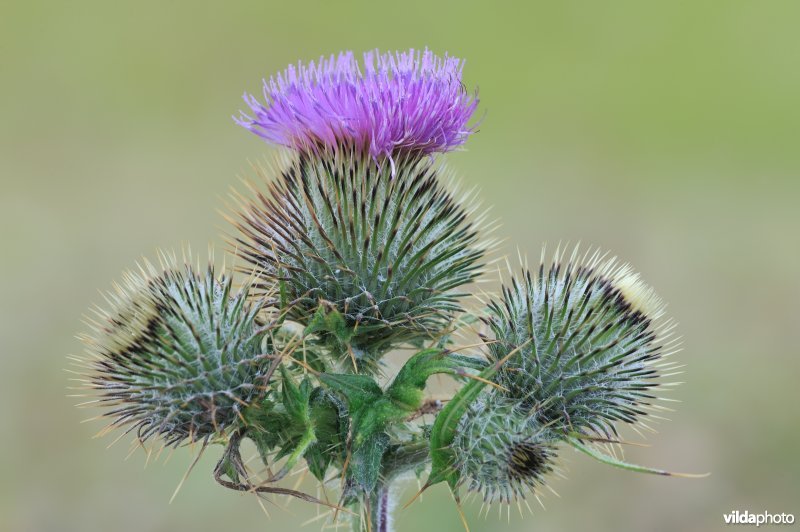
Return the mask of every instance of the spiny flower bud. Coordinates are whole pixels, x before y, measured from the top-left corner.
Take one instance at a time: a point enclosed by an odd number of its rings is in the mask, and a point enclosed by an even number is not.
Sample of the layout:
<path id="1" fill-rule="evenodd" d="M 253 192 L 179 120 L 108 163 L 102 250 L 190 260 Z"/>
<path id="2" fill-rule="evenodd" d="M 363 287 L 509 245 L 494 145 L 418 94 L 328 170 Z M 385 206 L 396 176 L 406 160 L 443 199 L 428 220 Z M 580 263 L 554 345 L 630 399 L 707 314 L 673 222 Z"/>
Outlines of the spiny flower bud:
<path id="1" fill-rule="evenodd" d="M 291 162 L 278 179 L 271 182 L 269 195 L 259 193 L 255 201 L 239 198 L 243 206 L 237 223 L 242 235 L 236 240 L 237 253 L 262 272 L 261 279 L 271 286 L 278 281 L 291 302 L 290 317 L 306 325 L 322 303 L 342 316 L 347 329 L 348 351 L 367 372 L 371 363 L 396 344 L 430 339 L 440 332 L 460 309 L 458 300 L 463 294 L 453 291 L 478 275 L 485 246 L 477 244 L 477 232 L 468 219 L 468 213 L 439 182 L 437 168 L 428 161 L 399 161 L 396 172 L 357 153 L 336 150 L 324 156 L 302 156 Z"/>
<path id="2" fill-rule="evenodd" d="M 211 265 L 203 275 L 187 264 L 179 266 L 175 258 L 163 255 L 160 269 L 146 261 L 137 272 L 127 272 L 122 282 L 106 298 L 111 308 L 95 310 L 96 318 L 88 321 L 93 330 L 83 337 L 90 357 L 82 361 L 85 379 L 99 399 L 90 402 L 113 408 L 103 414 L 113 419 L 108 428 L 128 426 L 142 442 L 153 436 L 162 436 L 168 445 L 188 440 L 193 441 L 224 431 L 238 420 L 244 408 L 265 396 L 269 389 L 264 379 L 271 361 L 269 354 L 271 348 L 256 320 L 261 305 L 247 302 L 247 287 L 233 293 L 231 278 L 223 272 L 217 278 Z"/>
<path id="3" fill-rule="evenodd" d="M 670 366 L 660 361 L 674 350 L 676 342 L 670 340 L 672 324 L 661 320 L 663 305 L 654 293 L 628 265 L 621 265 L 614 260 L 606 260 L 597 253 L 577 259 L 577 248 L 567 263 L 557 254 L 547 271 L 543 260 L 536 277 L 525 271 L 522 279 L 512 278 L 511 286 L 504 286 L 501 300 L 490 302 L 487 322 L 491 331 L 488 348 L 491 360 L 498 361 L 519 347 L 521 351 L 502 366 L 495 379 L 524 405 L 537 406 L 544 422 L 558 424 L 567 431 L 591 431 L 609 437 L 617 433 L 613 425 L 619 421 L 634 423 L 645 415 L 650 402 L 657 398 L 651 393 L 658 385 L 659 370 Z"/>
<path id="4" fill-rule="evenodd" d="M 421 52 L 413 50 L 384 54 L 374 51 L 364 53 L 363 68 L 349 51 L 305 65 L 290 66 L 281 74 L 264 82 L 264 103 L 259 102 L 254 96 L 245 94 L 244 98 L 255 116 L 250 116 L 243 112 L 236 122 L 272 143 L 304 151 L 319 146 L 330 149 L 343 144 L 367 153 L 373 158 L 414 152 L 424 155 L 452 150 L 464 143 L 473 130 L 467 124 L 478 103 L 476 98 L 466 93 L 461 81 L 463 62 L 451 56 L 438 57 L 428 50 Z"/>
<path id="5" fill-rule="evenodd" d="M 509 502 L 521 498 L 544 483 L 544 476 L 554 470 L 553 463 L 555 456 L 554 437 L 541 423 L 536 412 L 525 408 L 516 401 L 496 393 L 483 393 L 469 408 L 461 419 L 452 445 L 457 459 L 455 466 L 470 490 L 480 492 L 486 502 Z"/>

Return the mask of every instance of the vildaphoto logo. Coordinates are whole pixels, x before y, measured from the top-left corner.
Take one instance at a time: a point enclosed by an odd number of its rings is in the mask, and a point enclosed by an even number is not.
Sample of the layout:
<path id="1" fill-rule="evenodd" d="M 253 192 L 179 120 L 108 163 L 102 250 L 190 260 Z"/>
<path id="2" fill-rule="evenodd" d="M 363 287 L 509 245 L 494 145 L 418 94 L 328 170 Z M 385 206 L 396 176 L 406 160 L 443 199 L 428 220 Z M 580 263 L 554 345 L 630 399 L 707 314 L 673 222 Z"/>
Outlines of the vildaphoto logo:
<path id="1" fill-rule="evenodd" d="M 759 526 L 766 525 L 794 524 L 795 518 L 793 514 L 787 513 L 783 513 L 771 514 L 765 511 L 761 513 L 752 513 L 746 510 L 742 511 L 736 510 L 723 515 L 725 524 L 743 524 Z"/>

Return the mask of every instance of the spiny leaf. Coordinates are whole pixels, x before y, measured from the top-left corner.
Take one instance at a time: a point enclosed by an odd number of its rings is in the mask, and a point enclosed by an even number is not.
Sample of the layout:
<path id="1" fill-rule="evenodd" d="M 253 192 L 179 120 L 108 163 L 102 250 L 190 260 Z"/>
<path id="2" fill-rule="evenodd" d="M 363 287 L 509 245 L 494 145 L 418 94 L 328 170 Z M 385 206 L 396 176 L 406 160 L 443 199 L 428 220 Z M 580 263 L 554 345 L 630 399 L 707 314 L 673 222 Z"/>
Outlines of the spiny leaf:
<path id="1" fill-rule="evenodd" d="M 567 436 L 566 441 L 572 446 L 581 452 L 605 464 L 620 468 L 625 470 L 642 473 L 653 474 L 663 476 L 670 476 L 686 478 L 703 478 L 709 476 L 710 473 L 699 474 L 671 472 L 669 471 L 631 464 L 617 459 L 607 455 L 589 446 L 583 444 L 580 440 L 573 436 Z"/>
<path id="2" fill-rule="evenodd" d="M 330 334 L 342 344 L 347 344 L 353 335 L 353 330 L 348 327 L 342 314 L 335 309 L 329 309 L 322 303 L 313 315 L 304 332 L 305 335 L 308 335 L 321 332 Z"/>
<path id="3" fill-rule="evenodd" d="M 432 429 L 430 439 L 432 468 L 425 486 L 423 490 L 439 482 L 446 481 L 458 500 L 457 488 L 459 481 L 459 475 L 454 466 L 456 461 L 451 445 L 454 439 L 459 422 L 471 404 L 478 396 L 486 385 L 488 381 L 494 377 L 505 362 L 526 345 L 523 344 L 503 358 L 486 368 L 478 376 L 483 380 L 472 380 L 464 385 L 448 403 L 437 416 Z"/>
<path id="4" fill-rule="evenodd" d="M 348 472 L 348 477 L 364 492 L 369 493 L 374 489 L 381 471 L 381 462 L 389 442 L 389 438 L 387 434 L 380 432 L 369 435 L 361 445 L 353 451 Z"/>
<path id="5" fill-rule="evenodd" d="M 429 377 L 435 374 L 441 374 L 460 375 L 464 368 L 477 369 L 483 369 L 487 363 L 475 358 L 454 354 L 444 349 L 430 348 L 419 352 L 407 360 L 385 393 L 409 414 L 419 409 L 423 401 L 423 391 Z"/>
<path id="6" fill-rule="evenodd" d="M 383 390 L 370 375 L 322 373 L 318 375 L 320 382 L 332 389 L 343 394 L 347 400 L 351 411 L 356 411 L 361 409 L 364 405 L 375 401 L 383 396 Z"/>

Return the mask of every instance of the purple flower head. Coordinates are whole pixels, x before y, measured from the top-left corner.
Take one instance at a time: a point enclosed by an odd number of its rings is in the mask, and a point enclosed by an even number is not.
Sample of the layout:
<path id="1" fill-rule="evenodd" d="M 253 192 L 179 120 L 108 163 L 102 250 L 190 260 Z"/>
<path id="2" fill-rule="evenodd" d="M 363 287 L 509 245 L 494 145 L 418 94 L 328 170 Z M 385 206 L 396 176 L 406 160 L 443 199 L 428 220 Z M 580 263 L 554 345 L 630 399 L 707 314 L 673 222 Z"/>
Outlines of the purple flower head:
<path id="1" fill-rule="evenodd" d="M 461 81 L 463 61 L 451 56 L 438 57 L 428 50 L 378 54 L 378 50 L 365 53 L 362 69 L 350 51 L 305 65 L 290 66 L 282 73 L 264 82 L 264 104 L 245 92 L 244 98 L 254 116 L 241 112 L 236 122 L 270 142 L 301 150 L 323 147 L 351 146 L 374 157 L 402 152 L 415 152 L 426 154 L 449 151 L 463 144 L 475 128 L 466 125 L 478 104 L 477 96 L 467 93 Z"/>

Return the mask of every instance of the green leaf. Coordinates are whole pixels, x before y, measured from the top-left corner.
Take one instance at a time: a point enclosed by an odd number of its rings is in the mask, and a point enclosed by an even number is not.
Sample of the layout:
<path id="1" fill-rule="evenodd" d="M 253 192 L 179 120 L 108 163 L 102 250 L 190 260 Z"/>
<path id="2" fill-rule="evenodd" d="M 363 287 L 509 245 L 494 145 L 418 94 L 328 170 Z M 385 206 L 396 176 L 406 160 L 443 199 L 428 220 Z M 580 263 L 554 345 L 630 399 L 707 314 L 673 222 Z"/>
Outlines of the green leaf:
<path id="1" fill-rule="evenodd" d="M 237 471 L 236 467 L 232 461 L 230 455 L 226 452 L 223 457 L 218 467 L 223 473 L 235 483 L 240 483 L 240 477 Z"/>
<path id="2" fill-rule="evenodd" d="M 347 416 L 347 407 L 340 399 L 328 391 L 322 388 L 317 388 L 313 391 L 310 403 L 310 416 L 316 432 L 319 441 L 334 444 L 342 442 L 347 432 L 346 428 L 340 420 Z"/>
<path id="3" fill-rule="evenodd" d="M 353 451 L 348 472 L 348 476 L 359 488 L 368 493 L 372 492 L 377 482 L 381 469 L 381 462 L 389 442 L 389 437 L 386 433 L 381 432 L 370 435 L 358 448 Z"/>
<path id="4" fill-rule="evenodd" d="M 274 430 L 270 430 L 263 427 L 248 427 L 246 435 L 254 443 L 261 459 L 264 464 L 268 464 L 271 452 L 285 440 L 281 435 L 280 427 L 285 426 L 291 421 L 285 416 L 281 416 L 281 421 L 276 417 Z"/>
<path id="5" fill-rule="evenodd" d="M 472 380 L 464 385 L 448 403 L 437 416 L 432 429 L 430 439 L 432 468 L 426 483 L 427 487 L 443 481 L 447 482 L 458 502 L 457 488 L 460 478 L 455 466 L 457 458 L 454 454 L 451 445 L 455 437 L 459 422 L 471 404 L 479 395 L 489 380 L 493 378 L 503 364 L 528 343 L 526 342 L 518 347 L 502 359 L 482 371 L 478 376 L 483 380 Z"/>
<path id="6" fill-rule="evenodd" d="M 702 478 L 708 476 L 709 473 L 702 474 L 682 473 L 672 472 L 628 463 L 607 455 L 589 446 L 583 444 L 580 440 L 580 435 L 567 435 L 566 440 L 569 444 L 579 451 L 603 463 L 626 470 L 635 472 L 659 475 L 662 476 L 673 476 L 685 478 Z"/>
<path id="7" fill-rule="evenodd" d="M 311 420 L 318 440 L 306 450 L 304 457 L 312 474 L 320 481 L 325 480 L 327 469 L 334 460 L 343 461 L 345 444 L 347 433 L 346 423 L 340 423 L 347 415 L 347 408 L 336 396 L 321 388 L 316 388 L 313 393 L 310 405 Z"/>
<path id="8" fill-rule="evenodd" d="M 303 456 L 310 446 L 317 441 L 312 425 L 308 423 L 299 441 L 288 443 L 281 451 L 276 458 L 276 460 L 288 454 L 288 458 L 281 468 L 269 481 L 275 482 L 286 476 Z"/>
<path id="9" fill-rule="evenodd" d="M 321 482 L 325 480 L 327 471 L 334 457 L 335 456 L 322 445 L 316 443 L 306 450 L 304 457 L 308 465 L 309 470 L 315 478 Z"/>
<path id="10" fill-rule="evenodd" d="M 281 278 L 284 276 L 283 270 L 278 270 L 278 277 L 282 279 L 278 282 L 279 292 L 280 309 L 283 310 L 287 309 L 289 306 L 289 298 L 286 281 Z M 286 312 L 281 312 L 278 317 L 279 323 L 283 323 L 286 316 Z"/>
<path id="11" fill-rule="evenodd" d="M 335 309 L 330 308 L 326 309 L 324 305 L 320 305 L 312 317 L 304 332 L 305 336 L 316 333 L 328 333 L 338 340 L 343 345 L 348 344 L 353 335 L 353 330 L 347 324 L 345 319 L 342 314 Z"/>
<path id="12" fill-rule="evenodd" d="M 403 407 L 408 414 L 420 408 L 423 401 L 423 391 L 430 376 L 437 374 L 462 375 L 465 368 L 474 369 L 482 369 L 487 365 L 482 360 L 452 353 L 446 350 L 435 348 L 431 348 L 419 352 L 407 360 L 387 390 L 386 395 L 392 399 L 395 403 Z"/>
<path id="13" fill-rule="evenodd" d="M 342 394 L 345 398 L 349 406 L 351 413 L 360 410 L 366 404 L 374 402 L 383 396 L 383 391 L 373 378 L 367 375 L 359 374 L 345 374 L 321 373 L 318 377 L 320 381 L 331 389 Z"/>
<path id="14" fill-rule="evenodd" d="M 282 402 L 287 413 L 295 423 L 301 426 L 309 424 L 309 404 L 312 388 L 311 383 L 305 377 L 299 387 L 294 383 L 294 379 L 284 365 L 280 365 L 280 369 L 282 377 Z"/>
<path id="15" fill-rule="evenodd" d="M 242 413 L 245 423 L 247 437 L 253 441 L 262 459 L 265 463 L 271 452 L 285 441 L 285 432 L 287 427 L 291 426 L 290 418 L 284 413 L 275 410 L 275 404 L 267 401 L 247 407 Z"/>

